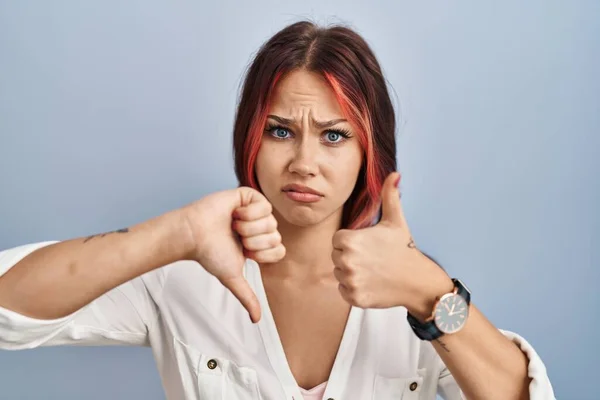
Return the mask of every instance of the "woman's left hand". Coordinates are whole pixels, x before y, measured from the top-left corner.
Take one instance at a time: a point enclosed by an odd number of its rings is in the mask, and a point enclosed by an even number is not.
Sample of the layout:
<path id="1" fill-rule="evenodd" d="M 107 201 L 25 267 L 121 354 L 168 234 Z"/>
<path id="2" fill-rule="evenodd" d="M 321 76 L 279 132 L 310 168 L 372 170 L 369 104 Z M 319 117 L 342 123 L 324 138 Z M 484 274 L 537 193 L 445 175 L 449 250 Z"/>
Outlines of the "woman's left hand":
<path id="1" fill-rule="evenodd" d="M 355 230 L 344 229 L 337 231 L 333 237 L 333 247 L 332 258 L 335 266 L 334 274 L 339 283 L 339 289 L 343 298 L 352 305 L 364 308 L 387 308 L 397 306 L 405 306 L 409 311 L 418 313 L 439 295 L 453 288 L 451 280 L 441 268 L 417 249 L 411 236 L 403 211 L 397 188 L 401 176 L 395 172 L 386 177 L 382 189 L 382 217 L 379 223 L 371 227 Z"/>

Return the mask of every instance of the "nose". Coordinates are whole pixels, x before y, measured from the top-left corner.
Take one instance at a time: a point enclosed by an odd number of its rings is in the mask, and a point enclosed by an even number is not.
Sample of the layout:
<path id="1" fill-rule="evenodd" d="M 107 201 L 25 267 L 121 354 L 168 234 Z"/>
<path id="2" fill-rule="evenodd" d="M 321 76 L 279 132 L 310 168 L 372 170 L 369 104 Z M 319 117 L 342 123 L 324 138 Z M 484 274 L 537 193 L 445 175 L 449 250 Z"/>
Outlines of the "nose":
<path id="1" fill-rule="evenodd" d="M 294 149 L 294 155 L 288 167 L 289 172 L 298 174 L 303 177 L 310 176 L 316 176 L 318 171 L 317 154 L 316 154 L 318 150 L 313 147 L 309 140 L 305 138 L 298 141 Z"/>

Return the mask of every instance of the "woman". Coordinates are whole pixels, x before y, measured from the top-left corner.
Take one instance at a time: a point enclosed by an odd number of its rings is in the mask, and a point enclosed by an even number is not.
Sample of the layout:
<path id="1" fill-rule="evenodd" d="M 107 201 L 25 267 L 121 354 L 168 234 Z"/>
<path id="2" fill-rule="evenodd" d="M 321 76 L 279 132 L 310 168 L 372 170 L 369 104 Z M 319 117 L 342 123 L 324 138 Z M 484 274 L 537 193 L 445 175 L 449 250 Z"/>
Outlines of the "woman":
<path id="1" fill-rule="evenodd" d="M 546 399 L 555 398 L 543 364 L 532 347 L 517 334 L 496 329 L 470 301 L 470 293 L 462 281 L 451 278 L 431 259 L 422 253 L 412 240 L 397 191 L 400 176 L 396 171 L 395 116 L 379 65 L 364 39 L 345 27 L 320 28 L 309 22 L 300 22 L 283 29 L 262 46 L 247 74 L 234 126 L 234 149 L 239 188 L 209 195 L 192 204 L 127 229 L 68 241 L 31 244 L 0 252 L 0 346 L 6 350 L 63 344 L 123 344 L 152 346 L 168 399 L 434 399 L 437 393 L 448 399 Z"/>

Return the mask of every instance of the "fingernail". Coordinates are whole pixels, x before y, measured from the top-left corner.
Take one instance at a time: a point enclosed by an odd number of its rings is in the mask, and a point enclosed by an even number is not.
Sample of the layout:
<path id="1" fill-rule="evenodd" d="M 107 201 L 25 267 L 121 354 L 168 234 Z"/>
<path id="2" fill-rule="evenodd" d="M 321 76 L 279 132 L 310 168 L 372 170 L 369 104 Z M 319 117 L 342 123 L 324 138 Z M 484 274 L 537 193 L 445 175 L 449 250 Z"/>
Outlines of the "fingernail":
<path id="1" fill-rule="evenodd" d="M 401 175 L 399 175 L 396 180 L 395 183 L 395 187 L 398 187 L 399 184 L 401 179 Z"/>

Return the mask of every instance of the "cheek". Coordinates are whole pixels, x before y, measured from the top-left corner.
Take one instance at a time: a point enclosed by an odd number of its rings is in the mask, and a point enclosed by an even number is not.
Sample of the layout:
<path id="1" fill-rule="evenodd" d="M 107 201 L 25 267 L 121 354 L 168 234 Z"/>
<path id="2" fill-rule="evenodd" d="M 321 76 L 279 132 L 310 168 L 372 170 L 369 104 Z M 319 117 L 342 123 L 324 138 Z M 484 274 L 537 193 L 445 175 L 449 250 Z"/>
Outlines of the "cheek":
<path id="1" fill-rule="evenodd" d="M 331 179 L 338 190 L 340 190 L 339 194 L 343 196 L 349 196 L 354 188 L 363 161 L 360 149 L 351 149 L 353 150 L 343 154 L 338 154 L 332 161 L 329 168 Z"/>
<path id="2" fill-rule="evenodd" d="M 280 169 L 279 165 L 281 162 L 281 157 L 277 157 L 277 152 L 274 151 L 273 147 L 267 142 L 263 142 L 257 154 L 255 165 L 256 174 L 259 184 L 264 190 L 268 190 L 269 184 L 273 176 L 277 175 L 277 171 Z"/>
<path id="3" fill-rule="evenodd" d="M 261 187 L 264 187 L 265 181 L 266 176 L 265 175 L 268 170 L 268 166 L 264 164 L 266 164 L 268 159 L 265 155 L 264 149 L 262 147 L 257 154 L 257 157 L 255 163 L 255 172 L 258 182 Z"/>

